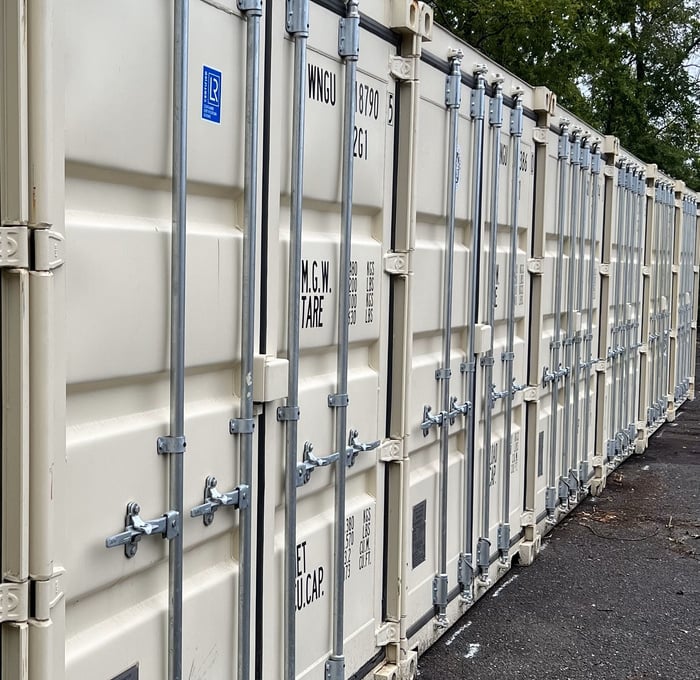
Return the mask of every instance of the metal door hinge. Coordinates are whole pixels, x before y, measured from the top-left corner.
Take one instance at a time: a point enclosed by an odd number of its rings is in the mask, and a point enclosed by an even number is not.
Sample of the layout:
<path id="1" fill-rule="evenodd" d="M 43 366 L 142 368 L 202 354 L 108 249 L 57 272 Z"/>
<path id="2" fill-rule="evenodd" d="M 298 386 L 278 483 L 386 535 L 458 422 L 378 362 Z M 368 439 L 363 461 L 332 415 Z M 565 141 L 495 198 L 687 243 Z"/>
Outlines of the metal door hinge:
<path id="1" fill-rule="evenodd" d="M 600 263 L 599 268 L 599 272 L 600 276 L 602 276 L 606 277 L 610 275 L 610 264 L 608 263 Z"/>
<path id="2" fill-rule="evenodd" d="M 388 463 L 401 461 L 403 458 L 403 440 L 393 439 L 388 439 L 381 444 L 378 450 L 378 459 L 382 462 Z"/>
<path id="3" fill-rule="evenodd" d="M 61 266 L 64 261 L 64 250 L 65 252 L 64 237 L 60 234 L 50 229 L 32 229 L 31 232 L 33 237 L 34 255 L 33 271 L 51 271 Z"/>
<path id="4" fill-rule="evenodd" d="M 65 573 L 64 569 L 60 568 L 55 570 L 50 579 L 46 580 L 38 580 L 32 581 L 33 589 L 33 606 L 30 614 L 30 618 L 40 621 L 47 621 L 51 619 L 51 611 L 60 601 L 64 597 L 63 578 Z"/>
<path id="5" fill-rule="evenodd" d="M 7 582 L 0 584 L 0 623 L 27 621 L 29 612 L 29 581 L 18 583 Z"/>
<path id="6" fill-rule="evenodd" d="M 392 644 L 397 644 L 399 641 L 399 624 L 395 622 L 385 622 L 375 631 L 376 641 L 376 647 L 383 647 Z"/>
<path id="7" fill-rule="evenodd" d="M 543 258 L 529 258 L 527 264 L 527 270 L 530 274 L 538 276 L 543 274 Z"/>
<path id="8" fill-rule="evenodd" d="M 10 268 L 27 269 L 33 271 L 50 271 L 61 266 L 64 261 L 64 237 L 46 226 L 31 228 L 24 225 L 7 225 L 0 227 L 0 268 Z"/>
<path id="9" fill-rule="evenodd" d="M 390 251 L 385 254 L 383 259 L 384 263 L 384 272 L 390 275 L 395 275 L 406 276 L 409 274 L 410 264 L 409 252 L 396 252 Z"/>
<path id="10" fill-rule="evenodd" d="M 523 392 L 523 397 L 524 401 L 530 403 L 537 402 L 539 397 L 539 388 L 534 386 L 528 386 Z"/>
<path id="11" fill-rule="evenodd" d="M 390 59 L 389 68 L 390 74 L 395 80 L 402 81 L 406 81 L 415 80 L 416 61 L 415 58 L 397 57 L 391 57 Z"/>
<path id="12" fill-rule="evenodd" d="M 2 226 L 0 229 L 0 268 L 23 268 L 25 269 L 29 267 L 29 243 L 28 228 L 25 226 Z"/>
<path id="13" fill-rule="evenodd" d="M 548 128 L 536 127 L 533 130 L 533 141 L 537 144 L 547 144 Z"/>

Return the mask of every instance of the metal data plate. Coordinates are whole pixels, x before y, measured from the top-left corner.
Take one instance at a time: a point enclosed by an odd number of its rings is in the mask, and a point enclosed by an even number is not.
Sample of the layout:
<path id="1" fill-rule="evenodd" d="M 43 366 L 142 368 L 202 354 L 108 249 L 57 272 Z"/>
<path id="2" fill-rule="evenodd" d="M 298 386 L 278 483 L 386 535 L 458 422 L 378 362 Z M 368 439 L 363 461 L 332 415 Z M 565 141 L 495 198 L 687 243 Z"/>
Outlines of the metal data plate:
<path id="1" fill-rule="evenodd" d="M 412 515 L 412 568 L 414 569 L 424 562 L 426 558 L 426 528 L 427 506 L 427 500 L 424 500 L 413 506 Z"/>
<path id="2" fill-rule="evenodd" d="M 125 671 L 114 677 L 112 680 L 139 680 L 139 665 L 138 663 L 133 666 Z"/>

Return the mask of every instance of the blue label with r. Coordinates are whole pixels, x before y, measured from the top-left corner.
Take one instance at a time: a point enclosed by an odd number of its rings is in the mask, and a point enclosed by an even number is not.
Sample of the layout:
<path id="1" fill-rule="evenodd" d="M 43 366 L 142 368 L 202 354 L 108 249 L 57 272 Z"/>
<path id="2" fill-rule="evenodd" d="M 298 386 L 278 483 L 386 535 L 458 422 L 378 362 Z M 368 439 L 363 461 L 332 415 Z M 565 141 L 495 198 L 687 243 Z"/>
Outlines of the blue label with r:
<path id="1" fill-rule="evenodd" d="M 221 100 L 222 78 L 221 72 L 206 65 L 203 68 L 202 95 L 202 119 L 210 121 L 219 124 L 221 121 Z"/>

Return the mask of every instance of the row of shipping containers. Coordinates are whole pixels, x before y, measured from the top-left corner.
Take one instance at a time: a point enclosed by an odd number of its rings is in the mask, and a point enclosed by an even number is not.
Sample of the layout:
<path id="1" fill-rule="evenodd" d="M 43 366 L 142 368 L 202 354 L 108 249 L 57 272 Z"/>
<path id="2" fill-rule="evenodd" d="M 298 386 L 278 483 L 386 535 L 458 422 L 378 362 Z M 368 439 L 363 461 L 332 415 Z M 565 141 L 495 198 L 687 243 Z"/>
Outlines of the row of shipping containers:
<path id="1" fill-rule="evenodd" d="M 2 680 L 304 679 L 415 678 L 419 655 L 513 566 L 535 560 L 543 537 L 589 493 L 600 493 L 610 472 L 648 440 L 693 394 L 698 292 L 698 196 L 560 108 L 552 92 L 522 82 L 438 26 L 428 5 L 412 0 L 288 0 L 194 0 L 97 4 L 89 0 L 7 0 L 0 16 L 0 295 L 2 407 L 0 666 Z"/>

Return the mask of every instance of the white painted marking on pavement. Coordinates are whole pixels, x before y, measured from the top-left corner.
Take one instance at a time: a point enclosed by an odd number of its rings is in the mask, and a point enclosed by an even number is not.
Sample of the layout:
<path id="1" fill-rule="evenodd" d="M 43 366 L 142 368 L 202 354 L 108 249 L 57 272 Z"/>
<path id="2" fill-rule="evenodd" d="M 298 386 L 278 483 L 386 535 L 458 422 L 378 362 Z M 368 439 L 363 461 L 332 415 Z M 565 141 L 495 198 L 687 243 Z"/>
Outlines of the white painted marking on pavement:
<path id="1" fill-rule="evenodd" d="M 445 646 L 450 646 L 460 634 L 470 626 L 473 622 L 469 621 L 462 626 L 445 642 Z"/>
<path id="2" fill-rule="evenodd" d="M 470 643 L 468 652 L 464 656 L 465 659 L 470 659 L 475 657 L 480 650 L 480 643 Z"/>
<path id="3" fill-rule="evenodd" d="M 519 577 L 517 576 L 519 575 L 514 575 L 503 583 L 501 586 L 496 589 L 492 595 L 492 599 L 498 597 L 503 590 L 510 584 Z"/>

